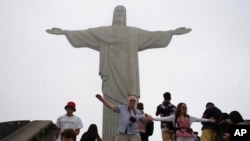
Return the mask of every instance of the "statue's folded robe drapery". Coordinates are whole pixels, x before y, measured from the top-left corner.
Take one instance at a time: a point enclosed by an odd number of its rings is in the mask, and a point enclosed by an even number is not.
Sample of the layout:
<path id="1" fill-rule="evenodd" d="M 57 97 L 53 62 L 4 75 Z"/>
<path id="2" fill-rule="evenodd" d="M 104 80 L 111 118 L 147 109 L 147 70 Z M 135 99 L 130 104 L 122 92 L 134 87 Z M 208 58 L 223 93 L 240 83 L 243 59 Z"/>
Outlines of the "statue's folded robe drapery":
<path id="1" fill-rule="evenodd" d="M 92 28 L 85 30 L 76 30 L 72 31 L 66 30 L 65 32 L 67 38 L 73 47 L 79 48 L 80 47 L 87 47 L 96 50 L 100 52 L 100 63 L 99 74 L 101 77 L 103 82 L 102 87 L 103 94 L 105 94 L 125 104 L 127 103 L 128 96 L 133 95 L 139 98 L 140 96 L 139 77 L 138 56 L 138 52 L 146 49 L 166 47 L 171 40 L 172 36 L 171 31 L 148 31 L 133 27 L 125 26 L 106 26 L 102 27 Z"/>

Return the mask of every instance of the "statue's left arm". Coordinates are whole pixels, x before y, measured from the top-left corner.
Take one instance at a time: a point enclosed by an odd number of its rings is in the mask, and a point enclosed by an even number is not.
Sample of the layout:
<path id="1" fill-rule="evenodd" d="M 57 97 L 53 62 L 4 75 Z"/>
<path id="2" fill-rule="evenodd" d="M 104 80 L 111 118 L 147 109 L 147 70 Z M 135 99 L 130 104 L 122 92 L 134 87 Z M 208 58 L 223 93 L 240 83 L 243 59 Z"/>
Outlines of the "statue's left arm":
<path id="1" fill-rule="evenodd" d="M 162 48 L 168 46 L 174 34 L 175 35 L 180 35 L 188 33 L 192 30 L 191 29 L 183 27 L 181 27 L 174 30 L 164 31 L 151 31 L 139 30 L 137 34 L 138 50 L 141 51 L 146 49 L 157 48 Z"/>
<path id="2" fill-rule="evenodd" d="M 50 34 L 59 35 L 65 35 L 65 31 L 63 29 L 59 28 L 50 28 L 52 29 L 47 29 L 46 32 Z"/>
<path id="3" fill-rule="evenodd" d="M 178 28 L 172 31 L 172 35 L 180 35 L 185 34 L 191 32 L 192 29 L 190 28 L 181 27 L 179 28 Z"/>

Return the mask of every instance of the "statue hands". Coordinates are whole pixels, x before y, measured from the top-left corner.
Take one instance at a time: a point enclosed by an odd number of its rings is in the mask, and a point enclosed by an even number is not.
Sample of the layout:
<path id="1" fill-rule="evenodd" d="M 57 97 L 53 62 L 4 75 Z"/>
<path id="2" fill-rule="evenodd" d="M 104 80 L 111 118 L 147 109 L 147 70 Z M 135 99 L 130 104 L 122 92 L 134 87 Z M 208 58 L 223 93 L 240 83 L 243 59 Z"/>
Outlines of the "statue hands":
<path id="1" fill-rule="evenodd" d="M 61 35 L 65 35 L 65 31 L 60 28 L 54 28 L 50 29 L 47 29 L 46 32 L 50 34 Z"/>
<path id="2" fill-rule="evenodd" d="M 172 31 L 174 32 L 171 34 L 175 35 L 179 35 L 184 34 L 191 32 L 192 29 L 183 27 L 179 27 L 181 28 L 178 28 Z"/>

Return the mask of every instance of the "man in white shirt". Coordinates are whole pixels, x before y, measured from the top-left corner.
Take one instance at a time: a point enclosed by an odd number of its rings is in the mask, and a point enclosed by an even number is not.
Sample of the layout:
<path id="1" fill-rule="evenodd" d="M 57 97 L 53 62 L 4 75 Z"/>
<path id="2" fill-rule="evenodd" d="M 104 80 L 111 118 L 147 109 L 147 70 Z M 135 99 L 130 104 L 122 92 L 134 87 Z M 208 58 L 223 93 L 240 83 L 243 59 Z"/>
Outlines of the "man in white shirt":
<path id="1" fill-rule="evenodd" d="M 67 113 L 63 115 L 59 117 L 58 118 L 56 124 L 57 128 L 56 129 L 55 136 L 56 134 L 56 138 L 57 140 L 55 141 L 61 141 L 61 139 L 60 134 L 66 129 L 73 129 L 75 132 L 76 137 L 80 132 L 80 130 L 83 126 L 81 119 L 73 114 L 76 110 L 76 108 L 75 110 L 76 104 L 74 102 L 70 101 L 69 101 L 65 107 L 66 112 Z"/>

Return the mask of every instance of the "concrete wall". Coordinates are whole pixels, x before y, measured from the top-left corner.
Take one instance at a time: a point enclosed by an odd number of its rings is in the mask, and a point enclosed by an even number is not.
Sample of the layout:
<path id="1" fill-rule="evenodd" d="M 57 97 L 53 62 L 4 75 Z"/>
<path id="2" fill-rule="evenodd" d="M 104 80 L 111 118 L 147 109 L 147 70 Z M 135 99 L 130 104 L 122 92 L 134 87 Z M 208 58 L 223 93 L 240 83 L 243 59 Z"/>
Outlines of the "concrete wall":
<path id="1" fill-rule="evenodd" d="M 24 121 L 14 121 L 4 122 L 0 123 L 0 140 L 6 137 L 18 129 L 26 125 L 32 121 L 26 120 L 22 120 Z"/>
<path id="2" fill-rule="evenodd" d="M 44 120 L 40 120 L 38 121 L 33 121 L 16 130 L 1 140 L 2 141 L 55 141 L 55 125 L 52 121 Z"/>

